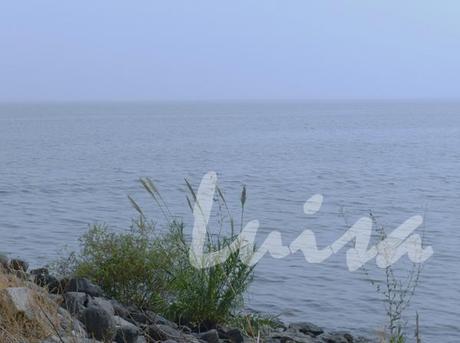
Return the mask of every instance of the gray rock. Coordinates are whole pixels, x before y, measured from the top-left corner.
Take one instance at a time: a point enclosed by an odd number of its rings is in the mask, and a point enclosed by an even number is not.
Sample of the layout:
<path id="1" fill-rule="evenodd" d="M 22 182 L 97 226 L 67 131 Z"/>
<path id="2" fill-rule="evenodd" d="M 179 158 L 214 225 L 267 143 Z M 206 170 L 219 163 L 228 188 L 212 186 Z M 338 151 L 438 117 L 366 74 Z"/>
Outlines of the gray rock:
<path id="1" fill-rule="evenodd" d="M 368 337 L 362 336 L 355 336 L 353 340 L 353 343 L 380 343 L 380 340 L 376 338 L 372 339 Z"/>
<path id="2" fill-rule="evenodd" d="M 270 334 L 268 338 L 278 340 L 282 343 L 294 342 L 297 343 L 313 343 L 317 342 L 315 338 L 308 335 L 303 334 L 299 332 L 298 333 L 294 332 L 284 331 L 286 332 L 275 332 Z"/>
<path id="3" fill-rule="evenodd" d="M 114 316 L 115 325 L 116 327 L 116 331 L 115 342 L 120 343 L 138 343 L 138 338 L 140 331 L 136 326 L 129 322 L 118 316 Z"/>
<path id="4" fill-rule="evenodd" d="M 94 297 L 99 297 L 103 295 L 103 293 L 102 289 L 98 286 L 90 282 L 88 279 L 84 278 L 71 278 L 67 283 L 64 289 L 64 292 L 82 292 L 90 295 Z"/>
<path id="5" fill-rule="evenodd" d="M 19 314 L 25 316 L 29 320 L 35 320 L 37 316 L 37 312 L 35 309 L 36 305 L 34 303 L 34 292 L 30 288 L 22 287 L 12 287 L 6 288 L 0 291 L 1 302 L 3 306 L 8 307 L 8 311 L 15 315 Z"/>
<path id="6" fill-rule="evenodd" d="M 304 334 L 309 335 L 315 337 L 323 333 L 324 331 L 323 329 L 316 325 L 309 322 L 299 322 L 295 323 L 291 323 L 289 326 L 289 330 L 290 329 L 296 330 Z"/>
<path id="7" fill-rule="evenodd" d="M 380 343 L 381 341 L 380 339 L 374 338 L 372 339 L 368 337 L 362 336 L 355 336 L 353 342 L 354 343 Z"/>
<path id="8" fill-rule="evenodd" d="M 68 292 L 63 295 L 63 302 L 61 306 L 70 312 L 72 315 L 77 316 L 81 315 L 86 308 L 93 303 L 92 299 L 88 294 L 80 292 Z"/>
<path id="9" fill-rule="evenodd" d="M 192 329 L 190 327 L 183 325 L 176 327 L 181 331 L 186 334 L 190 334 L 192 333 Z"/>
<path id="10" fill-rule="evenodd" d="M 65 289 L 68 283 L 69 283 L 69 279 L 67 278 L 63 278 L 52 282 L 47 286 L 49 293 L 58 294 L 64 294 Z"/>
<path id="11" fill-rule="evenodd" d="M 163 317 L 162 316 L 151 311 L 147 311 L 147 314 L 149 319 L 153 324 L 157 324 L 166 325 L 171 327 L 175 329 L 178 329 L 178 325 L 175 323 Z"/>
<path id="12" fill-rule="evenodd" d="M 57 336 L 51 336 L 40 342 L 41 343 L 63 343 L 61 342 L 68 343 L 100 343 L 100 341 L 95 341 L 97 340 L 82 337 L 66 336 L 61 336 L 61 338 Z"/>
<path id="13" fill-rule="evenodd" d="M 226 334 L 227 334 L 227 338 L 233 343 L 243 343 L 245 340 L 245 338 L 243 334 L 240 329 L 234 328 L 230 329 L 229 329 Z"/>
<path id="14" fill-rule="evenodd" d="M 217 330 L 213 329 L 202 333 L 199 333 L 197 336 L 198 338 L 205 341 L 209 343 L 218 343 L 219 341 L 219 335 Z"/>
<path id="15" fill-rule="evenodd" d="M 177 324 L 168 320 L 160 315 L 148 310 L 144 311 L 132 306 L 126 308 L 129 312 L 128 314 L 120 315 L 123 318 L 129 321 L 134 324 L 144 324 L 148 325 L 155 324 L 159 324 L 169 326 L 175 329 L 179 328 Z"/>
<path id="16" fill-rule="evenodd" d="M 220 338 L 229 340 L 233 343 L 243 343 L 245 339 L 244 340 L 244 336 L 240 330 L 236 328 L 229 328 L 222 326 L 218 326 L 217 331 L 218 329 L 219 336 Z"/>
<path id="17" fill-rule="evenodd" d="M 0 306 L 3 313 L 7 313 L 9 318 L 22 318 L 21 322 L 27 323 L 27 327 L 31 327 L 38 332 L 47 332 L 50 328 L 49 315 L 53 313 L 47 312 L 48 309 L 52 309 L 57 305 L 48 299 L 45 293 L 36 286 L 35 289 L 24 287 L 13 287 L 2 289 L 0 291 Z M 8 325 L 5 329 L 9 329 Z M 4 341 L 0 339 L 1 343 Z"/>
<path id="18" fill-rule="evenodd" d="M 183 334 L 180 340 L 167 340 L 170 341 L 175 341 L 183 343 L 206 343 L 205 341 L 200 339 L 196 337 L 196 334 Z"/>
<path id="19" fill-rule="evenodd" d="M 68 292 L 63 295 L 63 302 L 62 307 L 78 318 L 85 325 L 88 335 L 97 339 L 113 338 L 118 332 L 114 318 L 114 309 L 112 304 L 110 301 L 100 297 L 94 298 L 88 294 L 81 292 Z"/>
<path id="20" fill-rule="evenodd" d="M 54 294 L 63 294 L 64 285 L 63 285 L 62 281 L 52 276 L 50 276 L 47 281 L 47 283 L 46 288 L 47 288 L 49 293 Z"/>
<path id="21" fill-rule="evenodd" d="M 320 339 L 320 342 L 329 343 L 353 343 L 353 338 L 349 333 L 343 332 L 332 332 L 328 333 L 325 333 L 317 337 Z"/>
<path id="22" fill-rule="evenodd" d="M 87 337 L 86 331 L 82 323 L 77 319 L 72 317 L 68 311 L 61 307 L 58 307 L 58 314 L 60 326 L 60 332 L 61 336 L 71 335 L 75 337 Z"/>
<path id="23" fill-rule="evenodd" d="M 115 315 L 116 315 L 126 320 L 128 320 L 130 315 L 130 313 L 128 309 L 119 302 L 117 300 L 111 299 L 109 300 L 113 307 Z"/>
<path id="24" fill-rule="evenodd" d="M 182 336 L 181 332 L 167 325 L 159 324 L 153 324 L 146 327 L 147 335 L 149 338 L 155 341 L 164 341 L 170 339 L 174 340 L 179 341 L 181 340 Z"/>
<path id="25" fill-rule="evenodd" d="M 59 282 L 57 278 L 49 274 L 49 272 L 47 268 L 38 268 L 40 269 L 35 269 L 30 271 L 31 276 L 32 275 L 34 283 L 42 287 L 46 287 L 52 293 L 57 293 L 53 290 L 59 285 Z"/>
<path id="26" fill-rule="evenodd" d="M 153 323 L 149 318 L 149 316 L 143 311 L 133 306 L 130 306 L 125 309 L 129 312 L 127 314 L 121 315 L 121 313 L 118 315 L 120 316 L 126 320 L 127 320 L 133 323 L 137 323 L 144 324 L 148 325 Z"/>
<path id="27" fill-rule="evenodd" d="M 115 315 L 115 311 L 114 308 L 112 304 L 109 300 L 99 297 L 96 297 L 92 299 L 92 302 L 103 308 L 109 313 L 113 316 Z"/>
<path id="28" fill-rule="evenodd" d="M 90 306 L 85 309 L 81 315 L 81 320 L 85 326 L 87 332 L 90 337 L 99 340 L 112 342 L 112 341 L 115 336 L 116 332 L 116 328 L 114 318 L 105 310 L 101 307 L 97 306 Z"/>
<path id="29" fill-rule="evenodd" d="M 354 341 L 354 339 L 351 333 L 347 331 L 333 331 L 329 334 L 336 336 L 340 336 L 344 337 L 347 341 L 349 343 L 353 343 Z"/>

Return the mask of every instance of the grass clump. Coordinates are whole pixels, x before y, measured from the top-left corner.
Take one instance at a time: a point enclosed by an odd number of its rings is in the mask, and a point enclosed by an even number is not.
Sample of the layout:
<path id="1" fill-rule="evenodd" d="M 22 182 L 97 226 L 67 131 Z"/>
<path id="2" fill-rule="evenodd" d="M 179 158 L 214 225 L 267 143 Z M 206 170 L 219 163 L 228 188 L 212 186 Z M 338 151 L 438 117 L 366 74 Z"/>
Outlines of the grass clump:
<path id="1" fill-rule="evenodd" d="M 72 254 L 61 262 L 56 264 L 55 268 L 65 274 L 86 277 L 101 286 L 108 295 L 126 304 L 132 304 L 144 309 L 152 310 L 180 323 L 196 329 L 208 329 L 227 323 L 244 309 L 244 294 L 253 278 L 253 266 L 248 266 L 242 259 L 242 249 L 234 248 L 226 261 L 211 267 L 199 269 L 194 268 L 189 259 L 189 246 L 184 224 L 172 216 L 165 202 L 150 179 L 142 179 L 141 183 L 159 207 L 167 221 L 164 230 L 156 230 L 137 203 L 133 199 L 129 198 L 139 215 L 128 232 L 115 233 L 103 225 L 93 225 L 81 238 L 81 250 Z M 219 189 L 216 201 L 219 209 L 226 208 L 228 217 L 220 216 L 217 233 L 209 229 L 204 247 L 205 253 L 218 251 L 230 245 L 236 237 L 233 221 L 222 193 Z M 191 207 L 197 198 L 192 187 L 187 180 L 188 202 Z M 242 221 L 246 199 L 246 191 L 244 187 L 241 198 Z M 230 230 L 221 230 L 224 222 L 229 224 Z"/>
<path id="2" fill-rule="evenodd" d="M 253 278 L 253 267 L 247 265 L 241 261 L 239 248 L 232 251 L 225 262 L 208 268 L 196 269 L 190 264 L 186 243 L 183 238 L 183 225 L 176 225 L 174 229 L 176 239 L 167 242 L 179 247 L 175 256 L 175 263 L 172 261 L 171 301 L 166 313 L 168 317 L 180 323 L 186 324 L 199 329 L 207 329 L 215 327 L 219 323 L 226 323 L 244 307 L 244 294 Z M 211 252 L 216 251 L 230 244 L 235 237 L 208 236 L 206 251 Z"/>

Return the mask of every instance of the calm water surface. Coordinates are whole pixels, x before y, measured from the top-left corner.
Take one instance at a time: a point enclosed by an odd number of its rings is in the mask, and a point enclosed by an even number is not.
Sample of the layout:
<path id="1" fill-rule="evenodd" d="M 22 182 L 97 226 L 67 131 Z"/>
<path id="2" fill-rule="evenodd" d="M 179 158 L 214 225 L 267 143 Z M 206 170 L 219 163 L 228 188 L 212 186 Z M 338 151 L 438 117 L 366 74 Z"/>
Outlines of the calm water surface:
<path id="1" fill-rule="evenodd" d="M 319 247 L 329 245 L 346 230 L 343 214 L 351 224 L 372 210 L 390 230 L 414 214 L 425 215 L 426 243 L 433 246 L 435 254 L 426 264 L 419 289 L 407 314 L 410 331 L 416 310 L 420 312 L 424 342 L 460 342 L 460 226 L 460 106 L 454 104 L 404 103 L 252 104 L 74 104 L 0 105 L 0 250 L 26 259 L 37 265 L 51 261 L 65 245 L 75 248 L 79 237 L 92 222 L 105 222 L 117 230 L 127 229 L 134 214 L 126 196 L 131 193 L 155 217 L 159 214 L 139 186 L 137 178 L 148 175 L 156 181 L 172 209 L 190 223 L 192 219 L 184 197 L 184 176 L 197 185 L 205 172 L 215 170 L 231 206 L 237 215 L 239 192 L 243 183 L 248 186 L 247 220 L 258 219 L 262 224 L 258 239 L 263 239 L 273 228 L 281 231 L 286 245 L 308 227 L 316 232 Z M 307 264 L 300 253 L 281 260 L 265 257 L 257 268 L 257 277 L 249 295 L 249 305 L 252 309 L 278 314 L 286 321 L 308 320 L 330 328 L 355 330 L 370 334 L 384 325 L 384 309 L 379 297 L 362 272 L 351 273 L 346 268 L 345 249 L 321 265 Z M 312 217 L 303 214 L 303 202 L 316 193 L 323 193 L 325 200 L 321 211 Z M 376 275 L 382 275 L 371 261 L 367 267 Z"/>

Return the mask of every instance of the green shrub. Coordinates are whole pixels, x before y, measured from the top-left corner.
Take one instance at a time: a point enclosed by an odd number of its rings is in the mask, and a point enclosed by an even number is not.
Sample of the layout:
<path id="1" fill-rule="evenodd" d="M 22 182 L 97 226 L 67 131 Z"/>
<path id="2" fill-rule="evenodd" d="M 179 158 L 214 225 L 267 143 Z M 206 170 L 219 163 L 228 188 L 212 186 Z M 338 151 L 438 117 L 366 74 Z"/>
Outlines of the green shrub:
<path id="1" fill-rule="evenodd" d="M 150 307 L 156 309 L 161 309 L 164 305 L 164 298 L 170 277 L 164 270 L 165 262 L 161 250 L 157 249 L 157 243 L 153 236 L 153 228 L 141 219 L 135 222 L 129 232 L 123 233 L 110 232 L 106 226 L 98 225 L 93 225 L 87 233 L 82 236 L 81 241 L 82 249 L 77 258 L 75 274 L 89 278 L 101 286 L 108 295 L 115 298 L 124 303 L 137 305 L 142 308 Z"/>
<path id="2" fill-rule="evenodd" d="M 64 259 L 64 264 L 72 259 L 72 274 L 88 278 L 100 285 L 108 295 L 126 304 L 133 304 L 145 309 L 151 309 L 162 314 L 171 319 L 196 328 L 210 328 L 227 322 L 242 310 L 244 303 L 244 294 L 253 278 L 253 268 L 242 262 L 240 258 L 242 251 L 238 249 L 233 250 L 228 259 L 223 263 L 209 268 L 195 269 L 189 261 L 189 251 L 183 223 L 172 218 L 168 209 L 153 183 L 148 179 L 142 179 L 142 184 L 158 205 L 168 221 L 167 228 L 161 232 L 155 231 L 140 207 L 133 199 L 129 198 L 139 215 L 128 232 L 116 233 L 110 231 L 105 225 L 92 225 L 88 232 L 81 237 L 81 252 L 71 254 L 71 258 Z M 235 238 L 233 220 L 229 215 L 231 231 L 228 235 L 222 234 L 222 227 L 218 228 L 219 234 L 208 234 L 204 252 L 213 252 L 228 246 Z M 244 212 L 244 204 L 246 200 L 246 191 L 244 187 L 241 199 L 242 215 Z M 221 191 L 219 189 L 219 209 L 222 204 L 228 209 Z M 188 181 L 187 188 L 196 202 L 196 197 Z M 62 270 L 70 269 L 66 264 Z"/>

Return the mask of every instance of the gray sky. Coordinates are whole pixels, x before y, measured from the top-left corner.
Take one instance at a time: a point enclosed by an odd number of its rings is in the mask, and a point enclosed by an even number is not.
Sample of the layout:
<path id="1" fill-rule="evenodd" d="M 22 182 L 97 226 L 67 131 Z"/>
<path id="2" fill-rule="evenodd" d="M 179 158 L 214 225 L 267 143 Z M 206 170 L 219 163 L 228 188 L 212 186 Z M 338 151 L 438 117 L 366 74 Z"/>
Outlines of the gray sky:
<path id="1" fill-rule="evenodd" d="M 206 0 L 122 0 L 42 0 L 38 1 L 0 0 L 0 101 L 83 100 L 172 100 L 259 99 L 460 98 L 460 0 L 406 0 L 356 1 L 346 0 L 234 0 L 228 1 Z"/>

